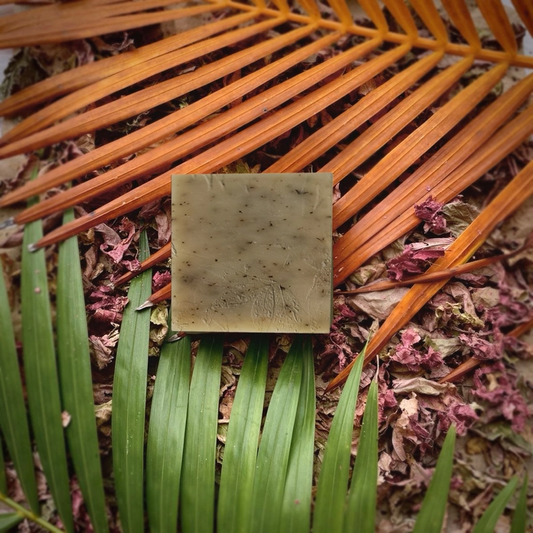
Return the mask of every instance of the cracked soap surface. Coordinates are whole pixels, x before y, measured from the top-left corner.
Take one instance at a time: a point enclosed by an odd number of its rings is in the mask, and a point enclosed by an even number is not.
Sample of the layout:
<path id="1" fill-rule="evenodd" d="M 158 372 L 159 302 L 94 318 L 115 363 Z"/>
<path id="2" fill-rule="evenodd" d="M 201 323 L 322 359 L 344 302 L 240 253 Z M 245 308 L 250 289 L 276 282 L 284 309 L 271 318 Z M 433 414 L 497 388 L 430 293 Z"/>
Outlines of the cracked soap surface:
<path id="1" fill-rule="evenodd" d="M 332 175 L 328 173 L 310 174 L 260 174 L 182 175 L 172 176 L 172 326 L 175 331 L 206 332 L 251 332 L 328 333 L 331 325 L 332 287 Z"/>

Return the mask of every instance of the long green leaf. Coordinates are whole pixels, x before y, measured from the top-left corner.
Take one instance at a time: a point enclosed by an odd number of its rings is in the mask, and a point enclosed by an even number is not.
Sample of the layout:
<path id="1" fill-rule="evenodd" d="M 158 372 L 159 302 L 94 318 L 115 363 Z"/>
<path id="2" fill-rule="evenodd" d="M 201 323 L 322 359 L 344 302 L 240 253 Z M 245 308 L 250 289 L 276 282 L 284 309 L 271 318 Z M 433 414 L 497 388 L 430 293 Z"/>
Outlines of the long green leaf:
<path id="1" fill-rule="evenodd" d="M 518 482 L 518 478 L 514 475 L 507 484 L 491 503 L 473 529 L 471 533 L 485 533 L 494 531 L 497 522 L 514 492 Z"/>
<path id="2" fill-rule="evenodd" d="M 310 529 L 313 463 L 314 459 L 314 445 L 316 398 L 314 371 L 314 361 L 311 340 L 309 336 L 297 336 L 291 349 L 296 351 L 297 355 L 302 358 L 303 368 L 302 381 L 292 440 L 284 492 L 280 531 L 289 531 L 293 533 L 308 533 Z"/>
<path id="3" fill-rule="evenodd" d="M 39 526 L 44 530 L 49 531 L 52 533 L 62 533 L 62 531 L 47 521 L 3 494 L 0 492 L 0 501 L 15 511 L 12 513 L 7 513 L 7 515 L 0 515 L 0 532 L 6 531 L 2 528 L 9 530 L 17 523 L 25 518 Z M 5 518 L 5 522 L 3 522 L 3 518 Z"/>
<path id="4" fill-rule="evenodd" d="M 252 519 L 250 531 L 255 533 L 266 532 L 275 533 L 279 531 L 282 505 L 292 438 L 302 380 L 302 360 L 301 355 L 296 346 L 289 351 L 285 360 L 276 383 L 269 406 L 258 452 L 252 500 Z"/>
<path id="5" fill-rule="evenodd" d="M 214 529 L 215 509 L 215 470 L 218 417 L 218 408 L 223 348 L 223 335 L 203 335 L 194 366 L 190 389 L 181 486 L 181 520 L 183 533 L 208 533 Z"/>
<path id="6" fill-rule="evenodd" d="M 248 533 L 251 519 L 251 504 L 260 429 L 262 417 L 268 364 L 269 335 L 252 335 L 240 376 L 232 408 L 224 451 L 217 511 L 217 530 L 221 533 L 239 532 Z"/>
<path id="7" fill-rule="evenodd" d="M 6 494 L 7 494 L 7 479 L 6 474 L 4 454 L 2 442 L 1 433 L 0 434 L 0 492 Z"/>
<path id="8" fill-rule="evenodd" d="M 517 502 L 513 517 L 510 533 L 525 533 L 527 524 L 527 498 L 528 480 L 527 471 L 523 482 Z"/>
<path id="9" fill-rule="evenodd" d="M 25 225 L 22 252 L 22 262 L 21 285 L 22 336 L 24 368 L 31 420 L 39 454 L 45 475 L 52 495 L 66 530 L 73 531 L 74 527 L 71 507 L 69 477 L 62 421 L 58 376 L 53 336 L 45 254 L 43 249 L 30 253 L 27 246 L 42 237 L 42 224 L 40 220 Z"/>
<path id="10" fill-rule="evenodd" d="M 351 371 L 340 398 L 331 427 L 324 454 L 321 470 L 319 475 L 313 523 L 313 533 L 336 533 L 342 531 L 345 504 L 348 485 L 351 445 L 352 439 L 354 415 L 357 399 L 364 355 L 364 349 L 359 355 Z"/>
<path id="11" fill-rule="evenodd" d="M 452 473 L 456 431 L 454 426 L 451 426 L 448 432 L 437 462 L 436 468 L 431 480 L 415 524 L 414 533 L 441 533 L 448 497 Z"/>
<path id="12" fill-rule="evenodd" d="M 33 511 L 38 513 L 39 509 L 33 462 L 32 450 L 22 386 L 7 295 L 3 274 L 0 274 L 0 413 L 0 423 L 7 447 L 28 502 Z"/>
<path id="13" fill-rule="evenodd" d="M 191 348 L 190 337 L 187 336 L 178 342 L 167 342 L 162 346 L 152 402 L 147 447 L 146 478 L 147 504 L 150 530 L 155 533 L 159 532 L 163 533 L 177 530 L 179 492 L 188 405 L 191 357 Z"/>
<path id="14" fill-rule="evenodd" d="M 117 351 L 113 390 L 112 441 L 113 451 L 113 463 L 120 520 L 125 533 L 144 533 L 143 490 L 143 474 L 145 417 L 150 315 L 148 310 L 138 311 L 134 310 L 147 300 L 151 293 L 151 268 L 132 280 L 128 294 L 129 302 L 124 312 Z M 149 254 L 146 233 L 141 232 L 139 260 L 145 260 Z"/>
<path id="15" fill-rule="evenodd" d="M 349 493 L 347 510 L 345 518 L 344 529 L 346 533 L 354 531 L 371 532 L 375 531 L 375 525 L 377 494 L 378 466 L 378 403 L 377 382 L 373 381 L 370 386 L 362 424 L 359 445 Z"/>
<path id="16" fill-rule="evenodd" d="M 24 517 L 14 512 L 10 512 L 8 513 L 4 513 L 0 514 L 0 533 L 6 533 L 10 531 L 14 527 L 23 520 Z"/>
<path id="17" fill-rule="evenodd" d="M 86 314 L 77 238 L 73 237 L 61 243 L 59 249 L 56 310 L 57 349 L 59 373 L 63 406 L 71 417 L 66 433 L 72 459 L 84 499 L 89 511 L 94 529 L 98 533 L 108 531 L 108 526 L 99 452 L 94 406 Z M 73 210 L 68 210 L 64 217 L 64 223 L 74 219 Z"/>

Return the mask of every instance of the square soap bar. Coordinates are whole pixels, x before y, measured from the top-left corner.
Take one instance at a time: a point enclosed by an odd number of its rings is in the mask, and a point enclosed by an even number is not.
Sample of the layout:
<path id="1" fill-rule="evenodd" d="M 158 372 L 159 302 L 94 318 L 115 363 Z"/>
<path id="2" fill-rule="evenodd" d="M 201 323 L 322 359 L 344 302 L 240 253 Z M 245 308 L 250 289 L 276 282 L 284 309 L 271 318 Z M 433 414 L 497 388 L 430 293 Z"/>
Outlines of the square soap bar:
<path id="1" fill-rule="evenodd" d="M 172 327 L 174 331 L 199 332 L 232 332 L 329 333 L 332 317 L 332 175 L 328 173 L 299 174 L 220 174 L 174 175 L 172 180 Z"/>

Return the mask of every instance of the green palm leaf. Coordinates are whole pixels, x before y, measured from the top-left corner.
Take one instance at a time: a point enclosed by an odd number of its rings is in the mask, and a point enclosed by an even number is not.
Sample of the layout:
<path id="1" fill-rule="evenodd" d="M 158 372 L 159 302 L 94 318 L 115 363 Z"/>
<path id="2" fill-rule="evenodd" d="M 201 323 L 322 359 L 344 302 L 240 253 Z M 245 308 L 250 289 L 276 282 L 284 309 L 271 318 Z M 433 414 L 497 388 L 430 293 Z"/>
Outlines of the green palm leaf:
<path id="1" fill-rule="evenodd" d="M 2 442 L 2 436 L 0 432 L 0 492 L 6 494 L 7 494 L 7 480 L 6 476 L 5 463 L 3 447 Z"/>
<path id="2" fill-rule="evenodd" d="M 23 516 L 13 512 L 9 512 L 11 513 L 6 513 L 0 514 L 0 533 L 7 533 L 19 523 L 23 520 Z"/>
<path id="3" fill-rule="evenodd" d="M 527 501 L 528 479 L 527 472 L 526 474 L 519 495 L 515 510 L 513 517 L 511 528 L 511 533 L 523 533 L 526 531 L 527 523 Z"/>
<path id="4" fill-rule="evenodd" d="M 166 342 L 162 347 L 152 401 L 146 457 L 146 480 L 147 504 L 150 529 L 153 533 L 177 530 L 178 510 L 178 502 L 188 404 L 190 372 L 190 338 L 188 336 L 177 342 Z"/>
<path id="5" fill-rule="evenodd" d="M 25 404 L 13 331 L 7 294 L 3 274 L 0 277 L 0 366 L 1 370 L 0 375 L 0 426 L 8 449 L 27 499 L 33 511 L 37 513 L 39 509 L 33 462 L 32 450 Z"/>
<path id="6" fill-rule="evenodd" d="M 86 315 L 77 238 L 73 237 L 61 243 L 59 249 L 56 309 L 57 347 L 59 374 L 63 406 L 71 417 L 66 432 L 73 463 L 84 499 L 89 511 L 94 529 L 97 533 L 108 531 L 107 516 L 106 512 L 94 407 Z M 65 214 L 63 222 L 67 222 L 75 217 L 70 209 Z"/>
<path id="7" fill-rule="evenodd" d="M 181 484 L 181 521 L 183 533 L 207 533 L 213 530 L 215 523 L 215 463 L 217 432 L 218 409 L 223 349 L 223 335 L 204 335 L 201 340 L 194 366 L 190 389 Z"/>
<path id="8" fill-rule="evenodd" d="M 140 312 L 135 309 L 147 300 L 151 292 L 151 270 L 147 270 L 131 282 L 128 294 L 129 302 L 124 312 L 117 351 L 113 388 L 113 405 L 112 428 L 113 462 L 120 519 L 123 529 L 127 533 L 144 532 L 143 478 L 144 466 L 144 437 L 150 313 L 146 310 Z M 148 241 L 144 231 L 140 239 L 140 249 L 139 256 L 141 260 L 148 256 Z"/>
<path id="9" fill-rule="evenodd" d="M 252 498 L 259 436 L 262 418 L 268 362 L 269 335 L 252 335 L 243 365 L 235 395 L 225 444 L 218 501 L 217 522 L 217 529 L 220 533 L 238 532 L 247 533 L 251 522 Z"/>
<path id="10" fill-rule="evenodd" d="M 475 526 L 472 531 L 474 533 L 485 533 L 494 531 L 498 520 L 514 492 L 518 482 L 518 479 L 515 475 L 505 486 L 491 503 Z"/>
<path id="11" fill-rule="evenodd" d="M 251 505 L 251 512 L 252 518 L 250 531 L 275 533 L 279 531 L 284 489 L 285 485 L 292 440 L 301 387 L 303 364 L 298 341 L 290 350 L 283 364 L 271 398 L 263 430 L 257 457 L 256 470 Z"/>
<path id="12" fill-rule="evenodd" d="M 456 430 L 454 426 L 451 426 L 446 437 L 444 444 L 439 456 L 435 470 L 426 494 L 423 501 L 422 506 L 415 524 L 414 533 L 441 533 L 446 508 L 452 473 L 454 451 Z"/>
<path id="13" fill-rule="evenodd" d="M 297 356 L 301 357 L 303 366 L 302 375 L 302 381 L 298 403 L 287 472 L 285 483 L 280 527 L 280 531 L 289 531 L 293 533 L 307 533 L 310 529 L 313 463 L 314 459 L 314 444 L 316 397 L 313 353 L 311 340 L 310 336 L 297 336 L 294 341 L 291 350 L 295 350 Z"/>
<path id="14" fill-rule="evenodd" d="M 358 449 L 349 492 L 344 527 L 346 533 L 353 531 L 371 532 L 375 531 L 375 525 L 377 494 L 378 464 L 378 391 L 377 382 L 373 381 L 370 386 L 362 424 Z"/>
<path id="15" fill-rule="evenodd" d="M 318 533 L 342 532 L 343 527 L 345 504 L 348 485 L 354 414 L 357 400 L 364 357 L 364 349 L 358 356 L 342 392 L 333 420 L 326 445 L 318 481 L 313 522 L 313 532 Z"/>
<path id="16" fill-rule="evenodd" d="M 52 326 L 46 263 L 44 250 L 33 254 L 28 251 L 28 245 L 42 235 L 42 225 L 39 220 L 25 226 L 22 253 L 21 295 L 22 307 L 22 337 L 25 377 L 32 425 L 44 472 L 60 516 L 67 531 L 73 531 L 74 527 L 71 507 L 69 477 L 62 424 L 60 395 Z"/>

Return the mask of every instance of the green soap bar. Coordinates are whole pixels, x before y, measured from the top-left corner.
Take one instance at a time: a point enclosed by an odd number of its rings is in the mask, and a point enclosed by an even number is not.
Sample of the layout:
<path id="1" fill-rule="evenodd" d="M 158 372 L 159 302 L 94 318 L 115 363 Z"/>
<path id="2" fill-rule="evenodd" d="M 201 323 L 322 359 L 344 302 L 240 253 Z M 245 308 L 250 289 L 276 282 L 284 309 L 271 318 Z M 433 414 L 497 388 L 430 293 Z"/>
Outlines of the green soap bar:
<path id="1" fill-rule="evenodd" d="M 172 180 L 172 328 L 176 331 L 199 332 L 230 332 L 329 333 L 332 317 L 332 175 L 328 173 L 299 174 L 220 174 L 174 175 Z"/>

